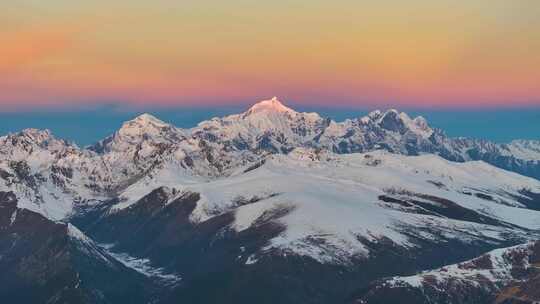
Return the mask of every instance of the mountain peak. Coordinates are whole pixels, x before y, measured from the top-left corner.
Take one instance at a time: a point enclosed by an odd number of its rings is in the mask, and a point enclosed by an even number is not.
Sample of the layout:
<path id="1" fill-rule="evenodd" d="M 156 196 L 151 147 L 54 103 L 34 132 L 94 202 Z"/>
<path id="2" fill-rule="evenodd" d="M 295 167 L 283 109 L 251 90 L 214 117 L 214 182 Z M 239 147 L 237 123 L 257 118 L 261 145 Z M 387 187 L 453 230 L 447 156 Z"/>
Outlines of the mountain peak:
<path id="1" fill-rule="evenodd" d="M 19 138 L 23 138 L 28 141 L 37 144 L 41 146 L 46 146 L 53 142 L 65 142 L 62 140 L 57 140 L 54 136 L 49 129 L 42 129 L 28 128 L 12 135 Z"/>
<path id="2" fill-rule="evenodd" d="M 48 150 L 50 152 L 56 152 L 71 148 L 78 148 L 74 144 L 62 139 L 58 139 L 47 129 L 26 128 L 16 133 L 9 133 L 8 135 L 0 137 L 0 154 L 9 150 L 12 151 L 25 151 L 26 153 L 20 155 L 25 157 L 29 154 L 42 149 Z"/>
<path id="3" fill-rule="evenodd" d="M 295 111 L 285 106 L 277 97 L 273 97 L 272 99 L 264 100 L 257 103 L 250 108 L 246 113 L 247 115 L 251 114 L 263 112 L 291 113 L 295 113 Z"/>
<path id="4" fill-rule="evenodd" d="M 371 112 L 367 116 L 360 118 L 360 121 L 365 124 L 372 122 L 376 123 L 386 130 L 402 133 L 409 131 L 426 138 L 430 136 L 433 132 L 433 131 L 424 117 L 420 116 L 413 119 L 405 112 L 401 112 L 395 109 L 389 109 L 385 111 L 376 110 Z"/>
<path id="5" fill-rule="evenodd" d="M 124 122 L 121 128 L 112 135 L 92 146 L 89 149 L 99 153 L 102 153 L 110 151 L 123 151 L 131 149 L 132 146 L 137 145 L 143 142 L 148 142 L 155 143 L 179 141 L 183 139 L 184 135 L 181 130 L 168 123 L 164 122 L 150 114 L 144 113 L 131 120 Z"/>
<path id="6" fill-rule="evenodd" d="M 145 125 L 149 124 L 158 125 L 164 125 L 162 126 L 169 125 L 152 115 L 148 113 L 144 113 L 140 115 L 128 122 L 134 122 Z"/>
<path id="7" fill-rule="evenodd" d="M 28 137 L 33 138 L 35 138 L 48 139 L 52 137 L 52 132 L 48 129 L 47 129 L 26 128 L 19 132 L 19 135 Z"/>
<path id="8" fill-rule="evenodd" d="M 164 122 L 152 115 L 147 113 L 145 113 L 138 116 L 131 120 L 125 122 L 119 131 L 123 135 L 136 135 L 142 133 L 152 132 L 154 130 L 160 130 L 165 128 L 169 128 L 172 126 L 169 124 Z"/>

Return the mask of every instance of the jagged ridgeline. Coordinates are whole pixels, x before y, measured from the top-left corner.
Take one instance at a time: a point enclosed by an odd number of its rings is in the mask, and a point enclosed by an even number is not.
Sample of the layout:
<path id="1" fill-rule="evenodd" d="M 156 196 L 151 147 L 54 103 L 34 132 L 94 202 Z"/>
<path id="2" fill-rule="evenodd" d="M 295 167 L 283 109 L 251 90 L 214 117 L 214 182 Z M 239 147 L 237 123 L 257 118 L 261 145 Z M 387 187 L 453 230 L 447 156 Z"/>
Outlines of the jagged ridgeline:
<path id="1" fill-rule="evenodd" d="M 274 98 L 256 104 L 243 113 L 204 121 L 190 129 L 180 129 L 146 113 L 124 123 L 118 131 L 93 146 L 82 148 L 53 136 L 49 131 L 30 129 L 0 137 L 0 271 L 0 298 L 15 302 L 62 303 L 368 303 L 434 303 L 493 303 L 517 303 L 540 300 L 535 290 L 538 262 L 536 241 L 540 233 L 540 147 L 539 141 L 515 141 L 505 145 L 487 141 L 447 137 L 442 130 L 432 128 L 423 117 L 412 118 L 395 110 L 373 112 L 364 117 L 336 122 L 314 113 L 298 113 Z"/>

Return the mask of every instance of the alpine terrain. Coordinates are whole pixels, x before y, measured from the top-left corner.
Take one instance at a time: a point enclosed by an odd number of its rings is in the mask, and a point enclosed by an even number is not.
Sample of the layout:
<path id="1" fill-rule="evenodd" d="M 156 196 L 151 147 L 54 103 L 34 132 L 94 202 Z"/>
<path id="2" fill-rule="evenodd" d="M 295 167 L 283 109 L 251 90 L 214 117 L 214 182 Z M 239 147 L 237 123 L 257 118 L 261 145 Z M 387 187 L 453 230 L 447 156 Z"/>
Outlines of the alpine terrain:
<path id="1" fill-rule="evenodd" d="M 242 113 L 204 121 L 190 129 L 180 129 L 146 113 L 124 123 L 114 134 L 85 149 L 56 137 L 47 130 L 28 129 L 0 137 L 0 299 L 10 303 L 459 303 L 539 303 L 540 294 L 540 141 L 517 140 L 506 144 L 474 139 L 449 137 L 441 130 L 431 127 L 425 119 L 394 110 L 369 112 L 368 116 L 337 122 L 314 113 L 298 113 L 275 98 L 257 103 Z"/>

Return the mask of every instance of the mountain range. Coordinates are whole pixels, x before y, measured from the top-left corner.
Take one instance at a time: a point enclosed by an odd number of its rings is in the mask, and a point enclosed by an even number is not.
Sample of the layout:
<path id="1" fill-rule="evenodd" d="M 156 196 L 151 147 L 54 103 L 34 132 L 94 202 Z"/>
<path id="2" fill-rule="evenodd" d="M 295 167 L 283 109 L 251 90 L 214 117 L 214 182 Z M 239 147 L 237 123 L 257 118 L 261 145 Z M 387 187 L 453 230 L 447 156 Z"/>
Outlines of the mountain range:
<path id="1" fill-rule="evenodd" d="M 275 98 L 257 103 L 243 113 L 204 121 L 190 129 L 180 129 L 146 113 L 124 123 L 117 132 L 85 149 L 54 136 L 47 130 L 30 129 L 0 137 L 0 270 L 0 296 L 13 302 L 84 303 L 390 303 L 531 303 L 540 299 L 537 292 L 540 222 L 540 141 L 518 140 L 503 145 L 484 140 L 447 137 L 442 130 L 430 127 L 426 119 L 393 110 L 372 112 L 363 117 L 337 122 L 314 113 L 298 113 Z"/>

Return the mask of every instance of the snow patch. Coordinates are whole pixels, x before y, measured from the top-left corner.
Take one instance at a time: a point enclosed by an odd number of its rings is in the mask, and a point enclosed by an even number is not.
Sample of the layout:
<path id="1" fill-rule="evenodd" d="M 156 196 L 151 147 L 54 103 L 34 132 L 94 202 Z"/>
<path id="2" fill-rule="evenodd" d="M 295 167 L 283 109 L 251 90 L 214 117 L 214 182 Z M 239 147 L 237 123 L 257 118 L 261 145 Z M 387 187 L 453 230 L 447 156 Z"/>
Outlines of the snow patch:
<path id="1" fill-rule="evenodd" d="M 161 281 L 169 285 L 175 285 L 182 279 L 178 274 L 168 273 L 162 268 L 152 266 L 151 262 L 149 259 L 133 257 L 126 253 L 120 253 L 111 251 L 112 245 L 106 245 L 102 244 L 101 247 L 108 252 L 107 253 L 117 260 L 125 266 L 134 270 L 148 277 L 156 279 Z"/>
<path id="2" fill-rule="evenodd" d="M 254 256 L 256 255 L 250 255 L 247 260 L 246 259 L 245 265 L 252 265 L 258 262 L 258 259 Z"/>
<path id="3" fill-rule="evenodd" d="M 12 214 L 10 218 L 10 226 L 14 224 L 13 223 L 16 221 L 17 213 L 17 208 Z"/>

